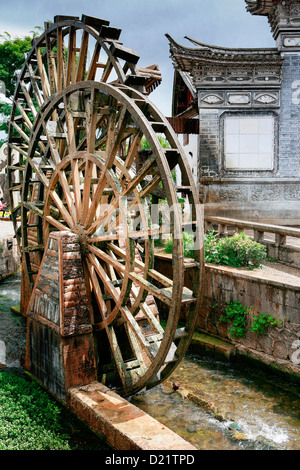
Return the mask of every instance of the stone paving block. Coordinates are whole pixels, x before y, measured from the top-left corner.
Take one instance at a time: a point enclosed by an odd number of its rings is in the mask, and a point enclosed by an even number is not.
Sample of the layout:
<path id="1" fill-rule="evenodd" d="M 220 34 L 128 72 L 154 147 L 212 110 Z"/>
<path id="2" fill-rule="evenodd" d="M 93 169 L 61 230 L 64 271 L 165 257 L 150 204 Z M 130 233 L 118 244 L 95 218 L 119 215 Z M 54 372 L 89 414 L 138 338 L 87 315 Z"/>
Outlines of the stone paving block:
<path id="1" fill-rule="evenodd" d="M 100 434 L 105 433 L 107 441 L 117 450 L 177 450 L 194 451 L 198 449 L 183 439 L 174 432 L 132 404 L 128 401 L 98 382 L 94 382 L 84 386 L 72 387 L 68 389 L 68 393 L 67 402 L 70 409 L 77 414 L 77 416 L 93 427 L 94 431 Z"/>

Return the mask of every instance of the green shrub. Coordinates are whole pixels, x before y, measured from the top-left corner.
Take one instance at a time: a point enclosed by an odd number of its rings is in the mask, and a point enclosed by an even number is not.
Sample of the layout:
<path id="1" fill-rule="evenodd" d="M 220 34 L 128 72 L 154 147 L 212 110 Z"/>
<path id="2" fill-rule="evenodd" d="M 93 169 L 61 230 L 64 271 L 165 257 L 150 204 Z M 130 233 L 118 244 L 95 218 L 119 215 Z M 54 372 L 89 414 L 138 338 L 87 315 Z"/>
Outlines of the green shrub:
<path id="1" fill-rule="evenodd" d="M 267 314 L 262 314 L 258 313 L 258 314 L 253 316 L 253 321 L 251 325 L 251 331 L 256 333 L 260 336 L 265 333 L 266 329 L 271 326 L 274 327 L 281 327 L 283 322 L 281 321 L 283 320 L 278 320 L 272 316 Z"/>
<path id="2" fill-rule="evenodd" d="M 234 301 L 232 302 L 227 302 L 226 306 L 218 303 L 212 306 L 216 313 L 218 312 L 222 312 L 219 318 L 219 321 L 225 323 L 230 323 L 231 327 L 226 332 L 234 337 L 246 338 L 247 318 L 247 314 L 251 314 L 252 307 L 243 306 L 240 301 Z M 251 323 L 251 332 L 257 333 L 258 336 L 263 335 L 269 327 L 281 327 L 283 323 L 283 320 L 278 320 L 271 315 L 258 313 L 253 316 L 253 320 Z"/>
<path id="3" fill-rule="evenodd" d="M 228 329 L 228 334 L 230 334 L 234 337 L 241 337 L 246 338 L 246 328 L 247 324 L 246 319 L 246 315 L 250 309 L 244 306 L 238 301 L 234 301 L 232 302 L 228 302 L 225 308 L 225 312 L 220 316 L 219 321 L 226 323 L 231 323 L 232 326 Z"/>
<path id="4" fill-rule="evenodd" d="M 250 237 L 246 236 L 244 232 L 235 234 L 231 237 L 219 238 L 219 236 L 214 230 L 210 230 L 204 237 L 205 258 L 205 262 L 210 263 L 235 267 L 247 267 L 248 269 L 252 269 L 261 267 L 261 263 L 267 256 L 267 251 L 265 246 L 252 240 Z M 183 232 L 184 252 L 184 256 L 194 258 L 193 241 L 193 233 Z M 173 249 L 173 240 L 169 239 L 165 245 L 165 253 L 172 253 Z"/>
<path id="5" fill-rule="evenodd" d="M 219 241 L 219 237 L 217 233 L 212 229 L 207 232 L 204 237 L 205 257 L 205 261 L 208 263 L 220 264 L 220 255 L 218 245 Z"/>
<path id="6" fill-rule="evenodd" d="M 194 245 L 194 237 L 192 233 L 184 232 L 183 233 L 184 252 L 184 256 L 190 258 L 194 258 L 194 249 L 193 251 Z M 171 254 L 173 251 L 173 242 L 172 238 L 167 241 L 167 242 L 165 246 L 165 252 Z"/>
<path id="7" fill-rule="evenodd" d="M 267 256 L 266 247 L 259 243 L 252 241 L 250 237 L 246 236 L 244 232 L 234 234 L 232 237 L 219 238 L 217 234 L 212 230 L 205 235 L 205 261 L 209 263 L 225 265 L 236 267 L 246 267 L 250 269 L 261 267 L 261 263 Z"/>

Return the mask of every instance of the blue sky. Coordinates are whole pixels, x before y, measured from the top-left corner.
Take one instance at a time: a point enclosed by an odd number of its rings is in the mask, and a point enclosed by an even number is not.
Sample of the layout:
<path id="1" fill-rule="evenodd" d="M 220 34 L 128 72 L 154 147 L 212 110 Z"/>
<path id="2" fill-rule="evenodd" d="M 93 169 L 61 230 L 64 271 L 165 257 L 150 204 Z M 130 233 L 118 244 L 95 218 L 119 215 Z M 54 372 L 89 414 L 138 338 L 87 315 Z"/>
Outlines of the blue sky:
<path id="1" fill-rule="evenodd" d="M 137 51 L 141 58 L 139 62 L 140 67 L 156 64 L 160 67 L 163 77 L 163 82 L 151 96 L 152 101 L 165 115 L 170 116 L 172 95 L 173 68 L 169 54 L 169 46 L 165 34 L 169 33 L 176 41 L 184 45 L 191 45 L 183 36 L 189 36 L 201 42 L 222 46 L 235 47 L 274 47 L 274 43 L 266 17 L 254 17 L 245 11 L 245 0 L 89 0 L 85 1 L 79 0 L 12 0 L 8 2 L 1 2 L 0 19 L 0 33 L 7 31 L 12 37 L 23 36 L 33 30 L 35 26 L 43 26 L 44 21 L 53 19 L 56 14 L 67 14 L 78 17 L 84 14 L 104 18 L 110 21 L 111 25 L 122 29 L 120 40 L 127 46 Z"/>

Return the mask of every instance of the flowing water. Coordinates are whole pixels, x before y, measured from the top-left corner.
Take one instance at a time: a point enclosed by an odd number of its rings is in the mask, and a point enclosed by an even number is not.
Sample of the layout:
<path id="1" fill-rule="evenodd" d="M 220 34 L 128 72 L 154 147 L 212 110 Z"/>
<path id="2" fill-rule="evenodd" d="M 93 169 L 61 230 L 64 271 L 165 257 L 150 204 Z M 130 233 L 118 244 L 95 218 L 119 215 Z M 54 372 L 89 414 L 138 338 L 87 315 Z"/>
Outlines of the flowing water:
<path id="1" fill-rule="evenodd" d="M 187 355 L 173 375 L 172 380 L 180 382 L 184 390 L 188 389 L 194 398 L 189 400 L 180 390 L 175 393 L 165 385 L 160 385 L 150 390 L 131 397 L 131 402 L 173 430 L 200 450 L 276 450 L 300 450 L 300 397 L 299 384 L 273 374 L 247 366 L 216 361 L 210 358 Z M 25 352 L 26 330 L 25 318 L 11 312 L 10 307 L 20 304 L 20 276 L 9 279 L 0 284 L 0 363 L 5 361 L 8 367 L 22 367 Z M 194 402 L 198 396 L 198 405 Z"/>
<path id="2" fill-rule="evenodd" d="M 200 450 L 241 450 L 245 449 L 260 450 L 300 450 L 300 401 L 299 384 L 263 371 L 249 367 L 217 361 L 207 357 L 198 357 L 194 355 L 187 355 L 172 377 L 175 382 L 179 380 L 184 389 L 188 389 L 192 392 L 192 396 L 202 400 L 201 406 L 197 406 L 179 390 L 175 393 L 169 388 L 162 385 L 131 398 L 131 402 L 135 404 L 180 435 Z"/>

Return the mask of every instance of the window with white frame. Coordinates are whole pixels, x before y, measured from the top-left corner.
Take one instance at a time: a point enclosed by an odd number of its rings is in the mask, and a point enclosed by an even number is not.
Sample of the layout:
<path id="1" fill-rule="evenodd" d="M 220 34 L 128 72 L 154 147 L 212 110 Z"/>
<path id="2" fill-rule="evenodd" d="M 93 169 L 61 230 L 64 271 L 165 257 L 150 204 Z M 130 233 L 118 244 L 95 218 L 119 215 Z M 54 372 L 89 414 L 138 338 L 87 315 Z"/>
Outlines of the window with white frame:
<path id="1" fill-rule="evenodd" d="M 224 165 L 226 170 L 256 170 L 260 171 L 273 170 L 274 166 L 274 128 L 275 124 L 273 116 L 264 116 L 226 116 L 224 122 Z"/>

